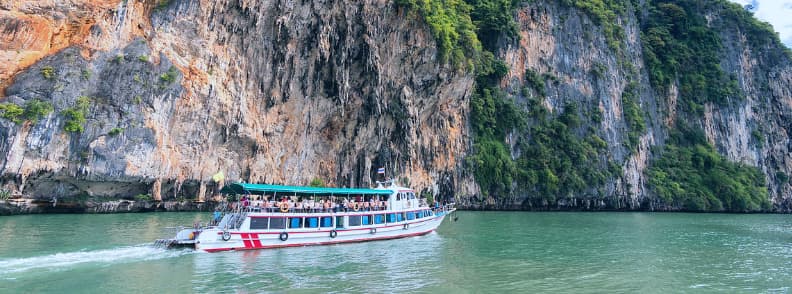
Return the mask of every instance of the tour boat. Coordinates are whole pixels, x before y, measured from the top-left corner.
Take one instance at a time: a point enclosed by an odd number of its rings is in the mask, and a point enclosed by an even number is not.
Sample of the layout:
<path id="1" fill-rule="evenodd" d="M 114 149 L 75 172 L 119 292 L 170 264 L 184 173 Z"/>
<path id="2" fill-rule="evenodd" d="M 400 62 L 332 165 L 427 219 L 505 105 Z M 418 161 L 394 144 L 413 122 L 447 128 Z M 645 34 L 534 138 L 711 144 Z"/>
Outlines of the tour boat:
<path id="1" fill-rule="evenodd" d="M 167 247 L 188 246 L 200 251 L 210 252 L 337 244 L 392 239 L 423 235 L 433 231 L 441 224 L 446 215 L 456 210 L 452 205 L 429 205 L 411 189 L 398 186 L 389 181 L 386 188 L 378 181 L 378 188 L 330 188 L 238 183 L 225 186 L 221 191 L 237 201 L 227 205 L 228 209 L 215 212 L 209 226 L 198 225 L 178 231 L 175 238 L 156 240 Z"/>

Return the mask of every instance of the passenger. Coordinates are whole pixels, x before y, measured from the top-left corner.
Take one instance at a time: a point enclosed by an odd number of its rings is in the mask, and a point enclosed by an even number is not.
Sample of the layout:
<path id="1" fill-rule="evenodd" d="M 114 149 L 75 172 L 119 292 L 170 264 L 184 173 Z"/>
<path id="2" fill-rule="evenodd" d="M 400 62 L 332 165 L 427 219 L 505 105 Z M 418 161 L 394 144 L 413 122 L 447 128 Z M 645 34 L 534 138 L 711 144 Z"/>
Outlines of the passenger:
<path id="1" fill-rule="evenodd" d="M 215 211 L 213 214 L 212 226 L 213 225 L 217 225 L 220 221 L 222 217 L 222 213 L 219 211 Z"/>
<path id="2" fill-rule="evenodd" d="M 348 198 L 345 198 L 343 201 L 343 205 L 344 211 L 348 211 L 350 207 L 350 202 Z"/>
<path id="3" fill-rule="evenodd" d="M 323 212 L 330 212 L 331 205 L 331 201 L 329 199 L 325 199 L 323 205 Z"/>
<path id="4" fill-rule="evenodd" d="M 366 211 L 370 211 L 370 203 L 368 202 L 363 202 L 363 210 Z"/>

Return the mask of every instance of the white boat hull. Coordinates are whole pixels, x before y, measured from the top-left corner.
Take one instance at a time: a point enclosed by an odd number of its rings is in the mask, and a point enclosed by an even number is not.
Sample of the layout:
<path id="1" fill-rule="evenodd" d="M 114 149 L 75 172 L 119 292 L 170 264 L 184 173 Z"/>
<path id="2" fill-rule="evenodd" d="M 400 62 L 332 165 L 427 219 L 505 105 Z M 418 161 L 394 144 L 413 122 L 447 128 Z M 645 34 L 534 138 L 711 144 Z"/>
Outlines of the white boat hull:
<path id="1" fill-rule="evenodd" d="M 357 226 L 353 228 L 312 228 L 288 229 L 280 231 L 264 230 L 230 230 L 226 231 L 230 236 L 227 242 L 223 240 L 223 229 L 207 229 L 202 231 L 195 240 L 195 248 L 200 251 L 211 252 L 234 250 L 246 250 L 291 247 L 336 244 L 392 239 L 423 235 L 435 231 L 448 213 L 443 213 L 424 218 L 393 223 Z M 287 234 L 285 240 L 281 240 L 283 232 Z"/>

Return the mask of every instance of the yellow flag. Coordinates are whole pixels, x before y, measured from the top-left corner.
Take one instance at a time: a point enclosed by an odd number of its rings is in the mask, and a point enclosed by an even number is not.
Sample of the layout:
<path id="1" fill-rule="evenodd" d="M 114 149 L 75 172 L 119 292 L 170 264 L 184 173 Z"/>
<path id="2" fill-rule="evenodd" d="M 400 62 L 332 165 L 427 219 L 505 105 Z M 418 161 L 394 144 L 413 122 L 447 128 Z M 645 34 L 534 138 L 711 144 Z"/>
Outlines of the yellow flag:
<path id="1" fill-rule="evenodd" d="M 219 172 L 212 176 L 213 181 L 218 182 L 224 180 L 224 175 L 222 171 L 219 171 Z"/>

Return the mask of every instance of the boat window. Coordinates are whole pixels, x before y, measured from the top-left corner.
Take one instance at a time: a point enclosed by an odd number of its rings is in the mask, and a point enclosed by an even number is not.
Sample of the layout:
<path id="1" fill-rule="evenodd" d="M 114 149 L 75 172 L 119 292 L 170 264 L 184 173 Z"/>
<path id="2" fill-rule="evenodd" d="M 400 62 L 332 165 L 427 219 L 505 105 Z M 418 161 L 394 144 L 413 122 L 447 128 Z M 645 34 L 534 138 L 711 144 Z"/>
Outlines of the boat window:
<path id="1" fill-rule="evenodd" d="M 419 219 L 423 217 L 423 211 L 420 211 L 416 212 L 416 218 Z"/>
<path id="2" fill-rule="evenodd" d="M 415 219 L 415 213 L 413 212 L 408 212 L 407 215 L 407 220 L 411 220 Z"/>
<path id="3" fill-rule="evenodd" d="M 268 228 L 268 218 L 257 218 L 255 217 L 250 219 L 250 229 L 253 230 L 263 230 Z"/>
<path id="4" fill-rule="evenodd" d="M 350 227 L 353 226 L 360 226 L 361 224 L 361 216 L 349 216 L 348 222 Z"/>
<path id="5" fill-rule="evenodd" d="M 285 229 L 286 225 L 286 219 L 284 218 L 271 218 L 269 224 L 269 229 Z"/>
<path id="6" fill-rule="evenodd" d="M 344 228 L 344 218 L 343 216 L 340 216 L 336 217 L 336 228 Z"/>
<path id="7" fill-rule="evenodd" d="M 400 213 L 395 216 L 397 216 L 396 220 L 399 222 L 404 220 L 405 219 L 404 214 L 405 213 Z"/>
<path id="8" fill-rule="evenodd" d="M 302 226 L 303 218 L 295 217 L 291 218 L 289 218 L 289 228 L 301 228 Z"/>
<path id="9" fill-rule="evenodd" d="M 321 227 L 332 227 L 332 217 L 322 217 L 321 220 Z"/>
<path id="10" fill-rule="evenodd" d="M 397 202 L 399 200 L 401 200 L 402 196 L 401 198 L 402 193 L 397 193 L 396 198 Z"/>
<path id="11" fill-rule="evenodd" d="M 374 223 L 377 224 L 383 224 L 385 221 L 384 215 L 380 214 L 374 216 Z"/>
<path id="12" fill-rule="evenodd" d="M 367 225 L 371 224 L 370 220 L 371 216 L 367 215 L 363 215 L 365 216 L 362 216 L 362 225 Z"/>
<path id="13" fill-rule="evenodd" d="M 396 218 L 396 214 L 388 214 L 387 217 L 387 221 L 388 223 L 392 223 L 397 221 Z"/>
<path id="14" fill-rule="evenodd" d="M 319 224 L 318 217 L 310 217 L 305 219 L 306 227 L 309 228 L 315 228 L 319 227 Z"/>
<path id="15" fill-rule="evenodd" d="M 409 192 L 409 199 L 415 199 L 415 194 L 413 192 Z"/>

